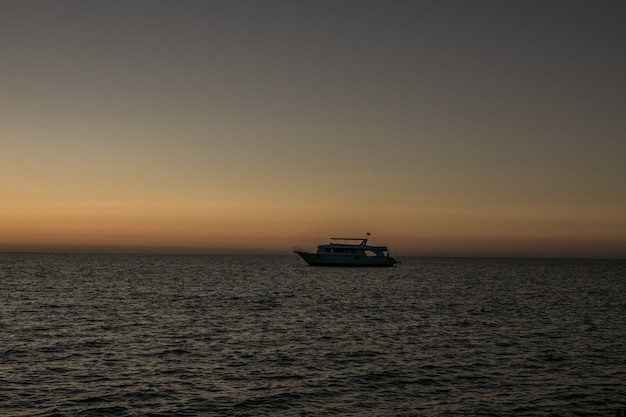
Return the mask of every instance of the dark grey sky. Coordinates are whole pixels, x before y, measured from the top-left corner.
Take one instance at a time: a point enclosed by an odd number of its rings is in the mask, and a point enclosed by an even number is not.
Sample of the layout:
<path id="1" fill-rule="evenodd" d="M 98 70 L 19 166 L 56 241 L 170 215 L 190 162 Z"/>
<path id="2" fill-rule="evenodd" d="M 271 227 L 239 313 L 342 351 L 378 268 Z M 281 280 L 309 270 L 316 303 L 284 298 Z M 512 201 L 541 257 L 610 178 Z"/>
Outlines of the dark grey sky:
<path id="1" fill-rule="evenodd" d="M 279 246 L 299 233 L 313 238 L 313 224 L 329 233 L 360 231 L 379 215 L 380 228 L 414 251 L 424 249 L 424 236 L 451 242 L 541 241 L 572 242 L 581 254 L 591 241 L 615 248 L 626 241 L 624 180 L 626 137 L 626 3 L 622 1 L 247 1 L 199 2 L 116 1 L 7 1 L 0 3 L 0 49 L 2 56 L 0 123 L 4 159 L 0 174 L 16 180 L 0 187 L 12 206 L 6 209 L 5 246 L 16 240 L 46 241 L 27 231 L 30 218 L 17 214 L 34 204 L 65 206 L 86 201 L 84 230 L 92 220 L 119 229 L 149 207 L 163 207 L 160 216 L 175 218 L 184 212 L 201 223 L 197 234 L 175 227 L 156 233 L 164 239 L 173 234 L 190 247 L 212 241 L 213 221 L 225 226 L 222 233 L 259 236 L 277 230 Z M 90 206 L 102 201 L 137 208 L 137 213 L 121 208 L 113 220 Z M 159 223 L 156 217 L 133 235 L 138 246 Z M 298 213 L 306 208 L 311 224 L 298 223 Z M 80 245 L 83 230 L 66 238 Z M 275 224 L 276 217 L 284 218 L 285 226 Z M 53 220 L 31 214 L 44 223 Z"/>

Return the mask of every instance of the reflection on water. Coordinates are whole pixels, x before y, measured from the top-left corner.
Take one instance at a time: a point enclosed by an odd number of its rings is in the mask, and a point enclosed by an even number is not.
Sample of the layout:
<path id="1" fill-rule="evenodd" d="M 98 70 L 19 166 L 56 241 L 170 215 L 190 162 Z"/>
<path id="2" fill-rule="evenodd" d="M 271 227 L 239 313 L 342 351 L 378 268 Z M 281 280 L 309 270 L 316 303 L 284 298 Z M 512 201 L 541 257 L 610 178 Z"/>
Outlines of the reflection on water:
<path id="1" fill-rule="evenodd" d="M 453 415 L 612 415 L 626 403 L 626 349 L 626 261 L 403 258 L 402 266 L 385 269 L 308 268 L 295 257 L 269 257 L 61 255 L 7 255 L 0 255 L 0 386 L 0 415 L 111 415 L 205 416 L 210 415 L 408 415 L 442 416 Z"/>

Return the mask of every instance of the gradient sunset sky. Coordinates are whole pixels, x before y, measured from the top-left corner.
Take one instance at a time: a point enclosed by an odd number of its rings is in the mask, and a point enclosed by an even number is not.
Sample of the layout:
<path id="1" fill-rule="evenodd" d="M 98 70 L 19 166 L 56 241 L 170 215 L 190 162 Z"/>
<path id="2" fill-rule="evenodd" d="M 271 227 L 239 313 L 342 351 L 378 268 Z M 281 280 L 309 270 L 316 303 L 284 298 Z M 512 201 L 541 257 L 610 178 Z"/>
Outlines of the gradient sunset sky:
<path id="1" fill-rule="evenodd" d="M 370 231 L 372 244 L 387 244 L 395 255 L 626 257 L 626 1 L 610 1 L 28 1 L 0 1 L 0 251 L 160 252 L 288 254 L 293 245 L 310 249 L 336 235 L 361 237 Z"/>

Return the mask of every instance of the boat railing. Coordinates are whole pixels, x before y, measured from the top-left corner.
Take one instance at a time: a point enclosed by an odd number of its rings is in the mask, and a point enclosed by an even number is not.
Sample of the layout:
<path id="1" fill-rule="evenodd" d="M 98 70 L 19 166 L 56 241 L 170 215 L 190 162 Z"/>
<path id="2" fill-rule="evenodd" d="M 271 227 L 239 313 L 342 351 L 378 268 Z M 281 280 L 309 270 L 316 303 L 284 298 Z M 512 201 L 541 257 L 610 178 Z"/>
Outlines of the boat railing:
<path id="1" fill-rule="evenodd" d="M 344 244 L 352 244 L 351 241 L 360 241 L 359 245 L 363 246 L 367 245 L 368 239 L 366 238 L 351 238 L 335 237 L 331 237 L 330 240 L 335 242 L 333 243 Z"/>

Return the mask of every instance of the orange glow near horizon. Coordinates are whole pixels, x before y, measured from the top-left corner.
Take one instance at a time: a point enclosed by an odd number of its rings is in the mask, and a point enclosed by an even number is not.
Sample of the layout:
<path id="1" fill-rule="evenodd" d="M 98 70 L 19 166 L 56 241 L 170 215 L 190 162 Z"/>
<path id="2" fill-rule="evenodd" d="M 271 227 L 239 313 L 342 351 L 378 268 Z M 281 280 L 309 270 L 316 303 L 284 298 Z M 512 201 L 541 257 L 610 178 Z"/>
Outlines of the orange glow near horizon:
<path id="1" fill-rule="evenodd" d="M 404 255 L 445 256 L 535 256 L 624 257 L 624 236 L 613 226 L 623 221 L 620 213 L 598 212 L 593 222 L 586 221 L 579 212 L 564 217 L 561 210 L 532 212 L 480 208 L 460 210 L 439 209 L 417 210 L 412 214 L 396 208 L 371 206 L 354 214 L 336 208 L 332 203 L 313 206 L 309 202 L 287 206 L 280 202 L 249 200 L 238 201 L 181 203 L 147 202 L 105 202 L 58 201 L 5 206 L 0 214 L 4 221 L 0 229 L 0 251 L 140 252 L 288 254 L 294 245 L 310 249 L 337 234 L 349 234 L 359 237 L 367 231 L 373 231 L 371 242 L 388 245 L 393 252 Z"/>
<path id="2" fill-rule="evenodd" d="M 397 255 L 494 256 L 626 257 L 626 196 L 624 192 L 626 141 L 624 64 L 623 43 L 626 31 L 615 4 L 578 3 L 560 7 L 512 2 L 497 8 L 459 4 L 423 6 L 420 2 L 378 2 L 353 13 L 353 5 L 312 1 L 301 7 L 202 3 L 165 3 L 147 13 L 115 2 L 50 2 L 44 6 L 16 1 L 1 14 L 3 66 L 0 88 L 0 251 L 143 252 L 288 254 L 293 246 L 311 249 L 335 235 L 372 236 L 372 243 L 385 244 Z"/>

